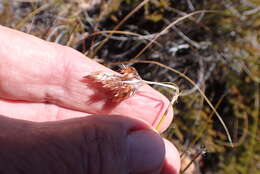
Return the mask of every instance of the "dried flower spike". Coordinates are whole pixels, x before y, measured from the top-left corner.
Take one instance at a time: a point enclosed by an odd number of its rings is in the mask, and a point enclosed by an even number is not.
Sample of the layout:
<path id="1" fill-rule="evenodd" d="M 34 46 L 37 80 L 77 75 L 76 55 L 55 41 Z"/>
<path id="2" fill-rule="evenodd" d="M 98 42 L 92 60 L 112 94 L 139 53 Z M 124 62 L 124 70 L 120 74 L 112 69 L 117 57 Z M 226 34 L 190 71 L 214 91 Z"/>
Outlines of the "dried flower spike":
<path id="1" fill-rule="evenodd" d="M 91 79 L 91 80 L 102 88 L 108 93 L 112 102 L 116 102 L 117 103 L 122 101 L 134 95 L 137 89 L 143 85 L 144 83 L 137 72 L 134 67 L 123 66 L 118 72 L 120 73 L 118 74 L 113 74 L 105 72 L 95 72 L 89 75 L 84 77 L 86 79 Z"/>
<path id="2" fill-rule="evenodd" d="M 97 85 L 103 89 L 104 89 L 104 93 L 108 93 L 109 99 L 113 102 L 118 103 L 134 95 L 137 89 L 138 90 L 142 85 L 147 84 L 158 85 L 164 87 L 172 89 L 174 91 L 173 96 L 170 104 L 174 104 L 175 101 L 177 101 L 179 94 L 179 89 L 173 84 L 167 84 L 159 82 L 154 82 L 148 81 L 141 79 L 141 78 L 135 68 L 128 66 L 124 66 L 119 71 L 118 70 L 119 74 L 115 74 L 104 72 L 99 72 L 101 71 L 95 72 L 83 78 L 88 79 L 89 79 L 93 81 Z"/>

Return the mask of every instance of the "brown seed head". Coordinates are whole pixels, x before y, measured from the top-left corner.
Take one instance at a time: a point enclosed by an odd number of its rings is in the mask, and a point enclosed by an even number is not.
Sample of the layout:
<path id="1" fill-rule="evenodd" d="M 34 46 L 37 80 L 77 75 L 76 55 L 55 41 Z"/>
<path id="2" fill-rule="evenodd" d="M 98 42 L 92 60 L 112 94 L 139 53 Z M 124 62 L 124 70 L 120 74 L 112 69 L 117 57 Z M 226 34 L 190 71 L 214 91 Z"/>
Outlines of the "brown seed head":
<path id="1" fill-rule="evenodd" d="M 124 67 L 117 72 L 121 73 L 119 75 L 106 73 L 102 72 L 95 72 L 89 75 L 84 77 L 84 78 L 88 79 L 92 79 L 96 84 L 103 88 L 107 91 L 109 96 L 108 97 L 112 100 L 110 101 L 118 103 L 130 97 L 135 94 L 135 92 L 138 88 L 144 84 L 141 79 L 135 68 L 131 67 L 127 66 L 129 67 Z"/>

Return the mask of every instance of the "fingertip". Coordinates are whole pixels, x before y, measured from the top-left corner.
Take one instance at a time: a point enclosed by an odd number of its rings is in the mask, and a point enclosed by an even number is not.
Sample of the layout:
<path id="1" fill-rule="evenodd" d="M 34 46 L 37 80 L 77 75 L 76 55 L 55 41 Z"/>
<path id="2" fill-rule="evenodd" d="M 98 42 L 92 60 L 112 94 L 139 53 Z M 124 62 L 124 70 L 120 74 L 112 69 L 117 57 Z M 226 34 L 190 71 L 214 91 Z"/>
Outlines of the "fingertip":
<path id="1" fill-rule="evenodd" d="M 162 169 L 161 174 L 178 174 L 180 170 L 181 162 L 179 153 L 175 146 L 169 141 L 165 139 L 164 138 L 165 150 L 166 150 L 165 159 L 164 165 Z"/>
<path id="2" fill-rule="evenodd" d="M 161 167 L 164 160 L 165 153 L 165 149 L 164 144 L 162 139 L 156 132 L 149 130 L 140 130 L 138 131 L 132 132 L 132 133 L 128 135 L 128 144 L 129 150 L 128 155 L 130 170 L 133 173 L 149 173 L 157 171 Z"/>

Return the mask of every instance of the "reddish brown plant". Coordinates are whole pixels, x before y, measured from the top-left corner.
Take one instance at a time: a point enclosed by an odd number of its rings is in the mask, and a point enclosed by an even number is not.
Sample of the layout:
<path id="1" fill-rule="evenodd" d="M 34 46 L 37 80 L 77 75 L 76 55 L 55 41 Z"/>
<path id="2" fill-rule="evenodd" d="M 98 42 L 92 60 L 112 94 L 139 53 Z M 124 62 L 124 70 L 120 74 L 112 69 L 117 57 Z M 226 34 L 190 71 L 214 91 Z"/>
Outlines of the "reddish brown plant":
<path id="1" fill-rule="evenodd" d="M 141 78 L 137 72 L 135 68 L 128 66 L 124 66 L 117 72 L 120 74 L 113 74 L 105 72 L 95 72 L 91 74 L 84 77 L 86 79 L 90 79 L 94 81 L 100 87 L 104 89 L 104 91 L 108 92 L 111 97 L 110 98 L 112 102 L 118 103 L 134 95 L 137 89 L 144 84 L 144 83 Z"/>

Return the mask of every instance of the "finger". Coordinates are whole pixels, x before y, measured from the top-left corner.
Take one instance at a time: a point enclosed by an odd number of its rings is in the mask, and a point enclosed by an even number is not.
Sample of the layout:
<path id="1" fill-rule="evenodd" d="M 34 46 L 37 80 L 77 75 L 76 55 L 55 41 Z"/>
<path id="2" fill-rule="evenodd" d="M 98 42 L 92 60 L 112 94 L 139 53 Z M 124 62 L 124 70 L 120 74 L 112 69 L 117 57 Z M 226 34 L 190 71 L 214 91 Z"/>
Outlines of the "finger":
<path id="1" fill-rule="evenodd" d="M 164 160 L 165 153 L 165 149 L 163 141 L 159 135 L 150 129 L 148 125 L 140 121 L 121 116 L 102 117 L 98 116 L 86 117 L 78 119 L 71 119 L 64 121 L 55 122 L 37 123 L 12 119 L 8 119 L 4 117 L 0 116 L 0 142 L 0 151 L 0 170 L 3 173 L 47 173 L 51 174 L 58 173 L 68 174 L 70 173 L 77 174 L 84 173 L 88 174 L 97 173 L 110 174 L 133 173 L 131 174 L 150 173 L 158 174 L 161 168 Z"/>
<path id="2" fill-rule="evenodd" d="M 96 114 L 118 114 L 141 118 L 154 126 L 156 126 L 164 113 L 168 107 L 169 101 L 163 95 L 146 85 L 140 88 L 134 96 L 127 99 L 122 102 L 115 105 L 108 100 L 107 96 L 103 95 L 101 91 L 89 86 L 82 82 L 83 77 L 97 71 L 101 71 L 115 73 L 99 64 L 87 58 L 78 52 L 70 48 L 46 42 L 32 36 L 16 31 L 11 30 L 0 26 L 0 38 L 3 44 L 0 45 L 0 98 L 11 100 L 18 100 L 32 102 L 45 102 L 54 104 L 69 109 Z M 172 109 L 168 114 L 165 120 L 161 126 L 161 130 L 164 130 L 170 123 L 172 119 Z"/>
<path id="3" fill-rule="evenodd" d="M 38 122 L 55 121 L 67 119 L 71 118 L 82 117 L 89 115 L 88 113 L 67 109 L 53 104 L 41 103 L 34 103 L 17 101 L 3 100 L 0 99 L 0 115 L 4 115 L 9 117 L 11 118 L 15 118 L 25 120 Z"/>

